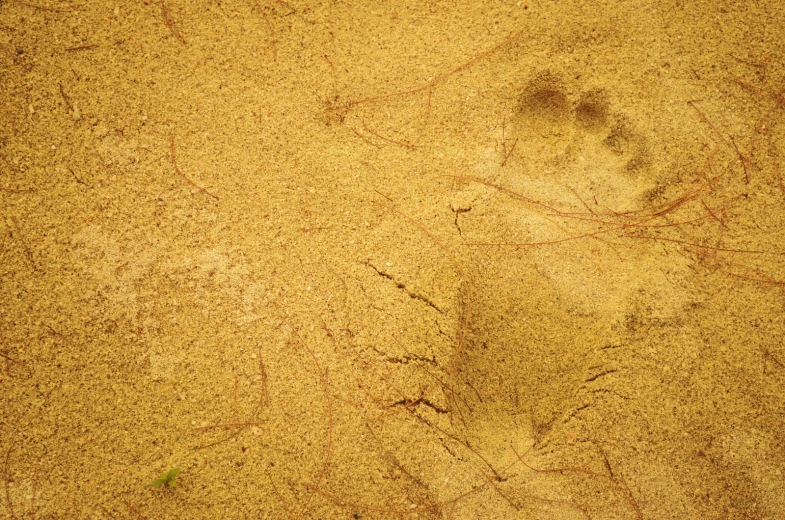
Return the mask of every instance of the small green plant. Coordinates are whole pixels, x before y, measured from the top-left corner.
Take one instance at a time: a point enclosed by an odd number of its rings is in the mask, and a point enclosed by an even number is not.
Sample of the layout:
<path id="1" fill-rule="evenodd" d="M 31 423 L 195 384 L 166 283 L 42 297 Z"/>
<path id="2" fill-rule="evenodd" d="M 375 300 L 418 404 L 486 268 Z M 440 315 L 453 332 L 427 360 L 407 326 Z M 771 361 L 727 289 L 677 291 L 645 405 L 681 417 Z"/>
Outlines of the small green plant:
<path id="1" fill-rule="evenodd" d="M 177 487 L 177 482 L 173 480 L 180 472 L 180 468 L 173 468 L 167 472 L 160 475 L 157 479 L 152 482 L 152 487 L 159 487 L 163 486 L 172 488 Z"/>

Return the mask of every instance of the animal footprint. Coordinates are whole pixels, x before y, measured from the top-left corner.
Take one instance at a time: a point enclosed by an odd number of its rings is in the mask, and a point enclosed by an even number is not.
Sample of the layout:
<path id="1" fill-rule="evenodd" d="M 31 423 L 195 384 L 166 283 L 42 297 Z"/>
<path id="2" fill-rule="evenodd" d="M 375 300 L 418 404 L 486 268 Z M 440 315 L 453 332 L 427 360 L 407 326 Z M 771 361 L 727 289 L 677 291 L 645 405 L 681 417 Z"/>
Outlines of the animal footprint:
<path id="1" fill-rule="evenodd" d="M 526 245 L 524 257 L 535 262 L 541 275 L 545 276 L 566 300 L 583 312 L 598 312 L 610 317 L 622 316 L 626 307 L 643 291 L 648 295 L 650 314 L 668 318 L 680 308 L 685 298 L 680 281 L 687 271 L 684 259 L 669 259 L 670 268 L 665 268 L 651 244 L 625 237 L 626 232 L 634 227 L 636 219 L 625 220 L 624 215 L 636 215 L 652 207 L 651 198 L 660 182 L 650 143 L 633 116 L 617 109 L 607 89 L 576 87 L 555 74 L 544 72 L 533 77 L 518 93 L 498 137 L 505 145 L 485 152 L 469 176 L 472 180 L 450 200 L 458 228 L 465 243 L 476 247 Z"/>
<path id="2" fill-rule="evenodd" d="M 516 150 L 510 162 L 514 164 L 516 156 L 526 176 L 553 184 L 568 185 L 586 201 L 597 199 L 597 204 L 618 211 L 633 209 L 645 192 L 654 188 L 655 181 L 646 139 L 629 117 L 612 109 L 609 93 L 597 87 L 584 91 L 570 88 L 558 76 L 545 72 L 534 77 L 523 90 L 511 117 L 509 137 L 505 136 L 506 141 L 515 140 Z"/>

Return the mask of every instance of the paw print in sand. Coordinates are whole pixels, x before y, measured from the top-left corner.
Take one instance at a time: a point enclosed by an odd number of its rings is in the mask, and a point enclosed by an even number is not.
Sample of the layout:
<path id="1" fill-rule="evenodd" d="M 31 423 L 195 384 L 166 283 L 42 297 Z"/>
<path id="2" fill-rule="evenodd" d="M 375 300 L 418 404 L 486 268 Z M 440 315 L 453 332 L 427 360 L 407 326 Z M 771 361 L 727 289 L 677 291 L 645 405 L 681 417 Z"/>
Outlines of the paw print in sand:
<path id="1" fill-rule="evenodd" d="M 517 93 L 497 137 L 500 146 L 486 150 L 466 179 L 472 180 L 450 200 L 464 242 L 473 247 L 503 247 L 511 255 L 535 262 L 536 268 L 571 306 L 579 311 L 619 318 L 645 294 L 646 306 L 651 316 L 671 317 L 685 302 L 681 281 L 686 272 L 686 258 L 670 258 L 665 268 L 659 254 L 652 254 L 652 244 L 624 237 L 635 226 L 625 226 L 624 215 L 642 215 L 653 210 L 652 198 L 661 182 L 653 146 L 636 119 L 619 109 L 606 88 L 576 86 L 550 72 L 542 72 L 531 79 Z"/>
<path id="2" fill-rule="evenodd" d="M 591 199 L 596 197 L 616 211 L 628 210 L 646 190 L 655 187 L 647 140 L 626 115 L 612 109 L 610 98 L 604 89 L 594 88 L 584 91 L 569 88 L 556 75 L 545 72 L 532 79 L 521 94 L 514 114 L 510 118 L 511 127 L 510 137 L 517 140 L 516 156 L 522 158 L 524 172 L 535 178 L 547 177 L 551 183 L 567 183 L 575 190 Z"/>

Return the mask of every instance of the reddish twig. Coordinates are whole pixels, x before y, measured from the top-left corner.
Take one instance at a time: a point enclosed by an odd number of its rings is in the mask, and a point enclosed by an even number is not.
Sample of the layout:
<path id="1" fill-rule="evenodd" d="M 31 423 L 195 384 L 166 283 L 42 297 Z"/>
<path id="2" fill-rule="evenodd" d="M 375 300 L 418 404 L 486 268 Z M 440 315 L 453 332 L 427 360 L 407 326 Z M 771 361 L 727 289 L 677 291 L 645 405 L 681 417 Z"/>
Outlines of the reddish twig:
<path id="1" fill-rule="evenodd" d="M 196 189 L 217 200 L 219 200 L 219 197 L 202 187 L 198 185 L 180 170 L 178 166 L 176 161 L 175 148 L 174 138 L 173 133 L 170 132 L 170 144 L 171 160 L 176 172 L 185 180 Z"/>
<path id="2" fill-rule="evenodd" d="M 142 514 L 138 509 L 129 503 L 127 502 L 123 502 L 126 507 L 131 511 L 137 515 L 137 517 L 143 520 L 147 520 L 147 517 Z"/>
<path id="3" fill-rule="evenodd" d="M 37 488 L 38 476 L 40 464 L 40 460 L 37 460 L 35 464 L 33 475 L 32 488 L 31 492 L 30 515 L 31 520 L 35 520 L 36 513 L 36 509 L 35 504 Z"/>
<path id="4" fill-rule="evenodd" d="M 439 176 L 442 177 L 452 178 L 468 182 L 473 182 L 485 185 L 494 188 L 515 198 L 523 201 L 546 209 L 560 215 L 564 213 L 561 210 L 543 203 L 534 199 L 525 196 L 519 193 L 501 186 L 481 179 L 476 177 L 461 175 L 444 174 Z"/>
<path id="5" fill-rule="evenodd" d="M 415 146 L 409 143 L 404 142 L 391 139 L 383 136 L 372 130 L 368 128 L 363 121 L 363 129 L 367 132 L 371 134 L 384 141 L 406 148 L 410 150 L 415 150 Z"/>
<path id="6" fill-rule="evenodd" d="M 365 142 L 377 148 L 381 148 L 381 145 L 378 144 L 371 141 L 361 134 L 355 129 L 351 127 L 349 127 L 356 136 L 357 136 Z"/>
<path id="7" fill-rule="evenodd" d="M 605 454 L 601 451 L 606 467 L 609 471 L 609 475 L 607 475 L 593 471 L 580 468 L 565 467 L 557 468 L 543 469 L 535 468 L 528 464 L 513 447 L 512 449 L 518 459 L 524 466 L 533 471 L 540 473 L 557 473 L 561 474 L 568 473 L 576 473 L 606 480 L 610 482 L 624 497 L 639 520 L 643 520 L 643 516 L 638 505 L 624 481 L 614 477 L 610 468 L 610 464 Z"/>
<path id="8" fill-rule="evenodd" d="M 64 51 L 69 52 L 73 52 L 87 50 L 91 50 L 99 47 L 99 45 L 97 44 L 87 44 L 85 45 L 77 46 L 64 49 Z"/>
<path id="9" fill-rule="evenodd" d="M 204 431 L 208 431 L 214 429 L 231 429 L 242 428 L 250 426 L 257 426 L 263 424 L 259 422 L 233 422 L 231 423 L 225 423 L 215 424 L 199 427 L 194 427 L 193 430 Z"/>
<path id="10" fill-rule="evenodd" d="M 26 257 L 28 261 L 34 270 L 38 270 L 36 264 L 33 258 L 32 252 L 27 243 L 21 231 L 18 220 L 15 216 L 10 220 L 12 220 L 15 232 L 19 242 L 22 246 L 25 252 Z"/>
<path id="11" fill-rule="evenodd" d="M 264 363 L 260 351 L 259 353 L 259 367 L 261 379 L 262 388 L 260 396 L 260 401 L 259 405 L 261 409 L 269 405 L 270 400 L 269 395 L 268 381 L 268 377 Z"/>
<path id="12" fill-rule="evenodd" d="M 316 371 L 322 384 L 327 406 L 328 418 L 328 436 L 327 445 L 325 449 L 325 459 L 316 481 L 314 488 L 303 506 L 301 511 L 298 517 L 303 518 L 326 474 L 332 456 L 333 442 L 333 402 L 329 388 L 329 374 L 327 369 L 323 370 L 314 352 L 307 344 L 297 329 L 287 320 L 285 316 L 280 315 L 281 320 L 289 327 L 297 338 L 300 344 L 309 354 L 316 368 Z"/>
<path id="13" fill-rule="evenodd" d="M 161 13 L 165 24 L 172 34 L 174 36 L 184 45 L 187 45 L 187 42 L 185 38 L 176 26 L 170 11 L 164 0 L 161 0 Z"/>
<path id="14" fill-rule="evenodd" d="M 761 350 L 762 350 L 764 354 L 764 358 L 770 359 L 773 362 L 780 367 L 780 368 L 785 369 L 785 364 L 776 357 L 768 350 L 762 347 L 761 346 Z"/>
<path id="15" fill-rule="evenodd" d="M 500 166 L 504 167 L 505 166 L 509 158 L 513 152 L 517 143 L 519 139 L 517 138 L 516 138 L 511 147 L 508 153 L 506 154 L 504 159 Z"/>
<path id="16" fill-rule="evenodd" d="M 438 75 L 422 85 L 408 90 L 373 96 L 354 101 L 348 104 L 350 107 L 362 104 L 390 99 L 406 96 L 426 91 L 430 92 L 436 85 L 449 77 L 470 67 L 478 61 L 500 49 L 523 34 L 526 30 L 521 30 L 507 37 L 501 42 L 487 50 L 475 56 L 469 60 L 451 70 Z"/>
<path id="17" fill-rule="evenodd" d="M 13 447 L 12 445 L 8 450 L 6 454 L 4 466 L 4 488 L 7 507 L 11 519 L 15 519 L 17 518 L 14 511 L 10 496 L 9 487 L 9 472 L 10 458 Z"/>
<path id="18" fill-rule="evenodd" d="M 103 512 L 106 515 L 110 518 L 114 520 L 116 517 L 102 505 L 100 504 L 98 504 L 98 506 Z"/>
<path id="19" fill-rule="evenodd" d="M 741 153 L 733 137 L 729 136 L 732 146 L 735 150 L 739 157 L 740 161 L 741 161 L 745 176 L 745 184 L 750 184 L 750 174 L 747 165 L 747 160 Z"/>

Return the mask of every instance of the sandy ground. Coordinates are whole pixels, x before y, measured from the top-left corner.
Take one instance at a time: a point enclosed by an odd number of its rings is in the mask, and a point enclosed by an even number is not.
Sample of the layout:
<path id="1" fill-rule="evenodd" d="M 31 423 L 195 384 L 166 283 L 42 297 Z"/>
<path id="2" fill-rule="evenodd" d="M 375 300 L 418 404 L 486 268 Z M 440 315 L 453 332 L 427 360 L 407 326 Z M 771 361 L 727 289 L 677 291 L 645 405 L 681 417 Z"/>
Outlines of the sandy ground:
<path id="1" fill-rule="evenodd" d="M 785 517 L 785 3 L 770 1 L 659 1 L 315 2 L 294 0 L 87 2 L 0 0 L 0 509 L 5 518 L 620 519 L 776 519 Z M 177 488 L 152 488 L 154 478 L 178 467 Z"/>

